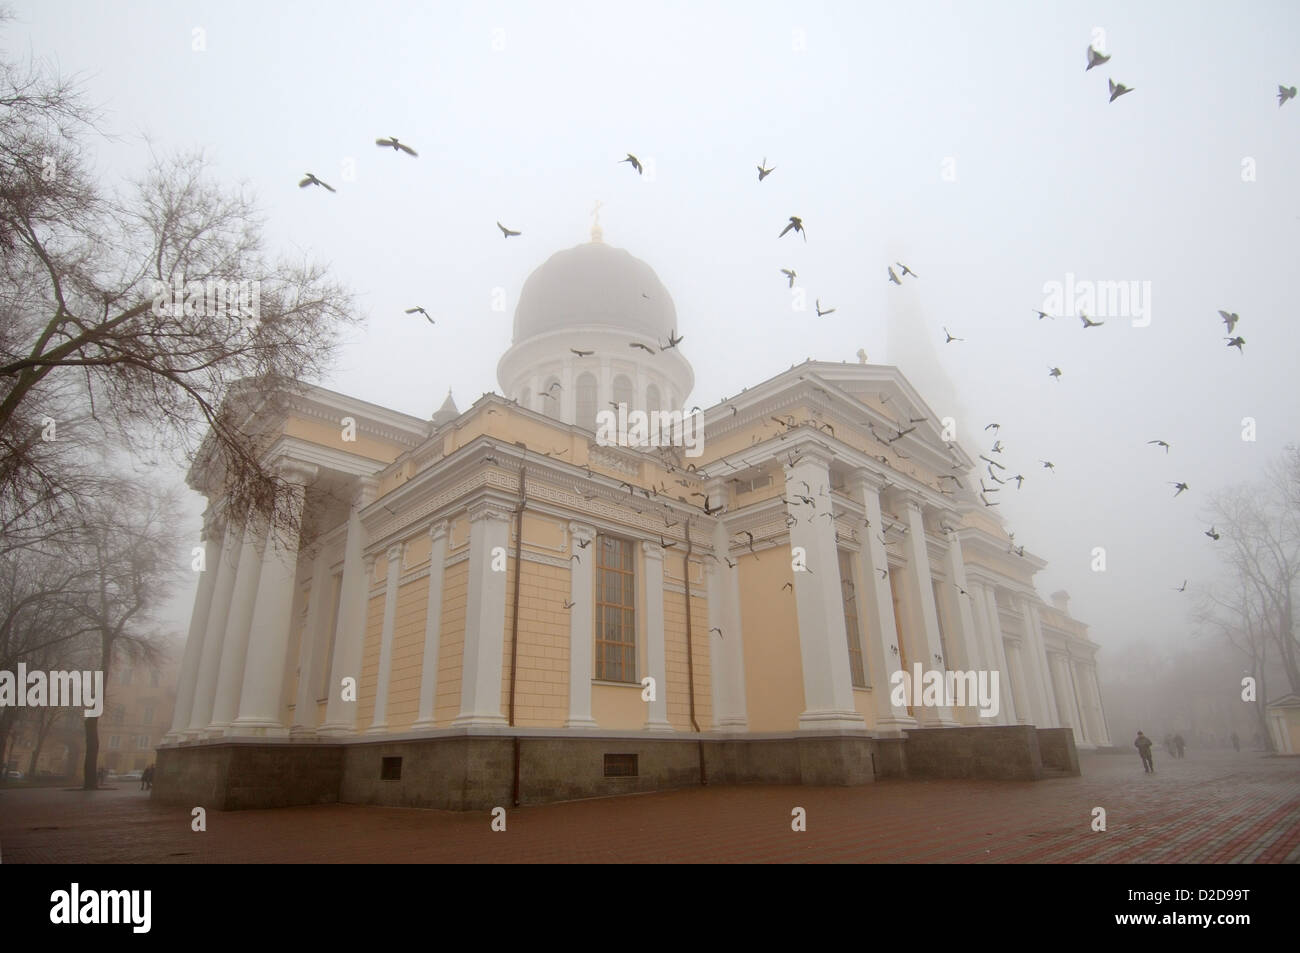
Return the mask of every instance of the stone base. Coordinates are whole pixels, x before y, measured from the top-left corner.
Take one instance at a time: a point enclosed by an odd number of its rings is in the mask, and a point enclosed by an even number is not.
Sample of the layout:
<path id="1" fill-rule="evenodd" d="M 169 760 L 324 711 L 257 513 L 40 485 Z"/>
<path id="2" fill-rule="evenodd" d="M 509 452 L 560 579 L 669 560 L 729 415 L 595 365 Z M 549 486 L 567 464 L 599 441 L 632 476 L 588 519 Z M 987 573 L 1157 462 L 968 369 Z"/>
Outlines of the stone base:
<path id="1" fill-rule="evenodd" d="M 828 732 L 749 737 L 720 734 L 651 737 L 644 734 L 530 733 L 519 735 L 519 803 L 531 804 L 713 784 L 862 785 L 880 778 L 947 777 L 1037 779 L 1048 773 L 1078 773 L 1078 761 L 1068 729 L 1037 730 L 1032 726 L 909 730 L 904 737 L 874 738 L 860 732 Z M 153 794 L 159 802 L 231 810 L 336 802 L 468 811 L 513 806 L 515 736 L 502 733 L 472 733 L 445 729 L 430 737 L 300 741 L 231 740 L 159 748 Z M 636 755 L 637 775 L 629 777 L 605 777 L 605 755 Z M 384 780 L 384 759 L 401 759 L 399 779 Z"/>

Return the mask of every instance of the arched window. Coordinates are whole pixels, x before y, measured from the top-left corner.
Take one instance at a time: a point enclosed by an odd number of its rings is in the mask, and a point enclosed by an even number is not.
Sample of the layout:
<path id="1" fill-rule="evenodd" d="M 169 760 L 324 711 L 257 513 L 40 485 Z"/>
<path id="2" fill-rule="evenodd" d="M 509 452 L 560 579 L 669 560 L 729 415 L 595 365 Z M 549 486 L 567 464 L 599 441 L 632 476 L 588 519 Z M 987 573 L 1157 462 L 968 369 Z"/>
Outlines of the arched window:
<path id="1" fill-rule="evenodd" d="M 619 375 L 614 378 L 613 385 L 613 400 L 616 405 L 627 404 L 629 409 L 632 410 L 633 394 L 633 390 L 631 380 L 625 375 Z"/>
<path id="2" fill-rule="evenodd" d="M 552 376 L 546 380 L 543 390 L 539 397 L 541 408 L 544 414 L 556 420 L 560 420 L 561 394 L 561 386 L 558 377 Z"/>
<path id="3" fill-rule="evenodd" d="M 596 377 L 591 373 L 585 372 L 578 377 L 576 384 L 576 397 L 575 420 L 576 425 L 594 430 L 596 426 L 597 400 L 597 384 Z"/>
<path id="4" fill-rule="evenodd" d="M 659 389 L 656 385 L 651 384 L 647 387 L 646 398 L 646 404 L 645 411 L 650 412 L 663 410 Z"/>

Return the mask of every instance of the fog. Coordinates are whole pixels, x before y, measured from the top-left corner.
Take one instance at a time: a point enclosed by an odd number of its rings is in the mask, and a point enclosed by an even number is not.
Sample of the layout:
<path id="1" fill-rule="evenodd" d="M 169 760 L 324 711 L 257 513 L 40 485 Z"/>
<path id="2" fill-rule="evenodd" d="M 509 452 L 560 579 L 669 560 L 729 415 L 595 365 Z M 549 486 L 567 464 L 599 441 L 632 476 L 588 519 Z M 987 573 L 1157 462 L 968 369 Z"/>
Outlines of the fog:
<path id="1" fill-rule="evenodd" d="M 83 79 L 110 135 L 97 158 L 106 182 L 139 176 L 153 154 L 205 148 L 224 180 L 245 181 L 263 202 L 270 247 L 325 260 L 358 294 L 369 320 L 348 342 L 326 387 L 427 418 L 451 389 L 461 409 L 497 386 L 495 363 L 510 343 L 513 308 L 524 279 L 553 253 L 587 240 L 596 199 L 606 240 L 648 262 L 672 294 L 698 386 L 686 404 L 710 405 L 807 358 L 897 364 L 939 416 L 954 416 L 966 451 L 987 453 L 997 421 L 1007 466 L 1027 479 L 1004 488 L 997 511 L 1024 546 L 1050 563 L 1035 579 L 1042 595 L 1064 588 L 1108 664 L 1136 640 L 1185 640 L 1193 598 L 1218 569 L 1206 505 L 1209 492 L 1248 480 L 1300 432 L 1294 365 L 1300 337 L 1286 287 L 1294 281 L 1300 220 L 1300 101 L 1277 104 L 1277 84 L 1300 82 L 1300 8 L 1293 3 L 1112 3 L 564 4 L 145 3 L 18 2 L 4 41 Z M 1104 325 L 1086 329 L 1069 313 L 1041 321 L 1050 282 L 1135 282 L 1149 293 L 1147 317 L 1088 312 Z M 1218 309 L 1239 313 L 1243 352 L 1227 347 Z M 780 268 L 796 269 L 809 309 L 795 312 Z M 374 146 L 375 137 L 394 135 L 419 150 L 418 159 Z M 183 635 L 193 591 L 184 587 L 171 614 Z M 776 236 L 791 214 L 803 217 L 808 239 Z M 886 268 L 901 260 L 918 274 L 892 285 Z M 1090 42 L 1113 58 L 1085 72 Z M 297 188 L 307 170 L 338 189 Z M 1108 103 L 1108 78 L 1133 90 Z M 1255 418 L 1257 440 L 1242 440 L 1244 417 Z M 646 165 L 642 176 L 620 159 L 631 151 Z M 190 493 L 195 537 L 204 501 Z M 1093 571 L 1094 547 L 1106 549 L 1106 571 Z M 755 168 L 764 157 L 775 171 L 760 183 Z M 421 304 L 437 324 L 402 311 Z M 497 220 L 523 234 L 503 240 Z M 836 312 L 817 318 L 813 298 Z"/>

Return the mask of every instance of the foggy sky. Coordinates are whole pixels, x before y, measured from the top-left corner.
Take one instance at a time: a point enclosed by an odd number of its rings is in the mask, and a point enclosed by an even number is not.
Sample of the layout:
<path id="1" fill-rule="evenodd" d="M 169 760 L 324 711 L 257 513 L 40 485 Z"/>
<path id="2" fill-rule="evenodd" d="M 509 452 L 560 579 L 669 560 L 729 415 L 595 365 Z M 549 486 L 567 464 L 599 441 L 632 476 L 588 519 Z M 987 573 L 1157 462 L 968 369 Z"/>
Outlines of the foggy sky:
<path id="1" fill-rule="evenodd" d="M 1276 85 L 1300 83 L 1300 8 L 1293 3 L 636 4 L 91 3 L 17 0 L 3 44 L 81 75 L 117 141 L 98 143 L 98 164 L 107 183 L 142 174 L 150 155 L 204 146 L 227 182 L 247 181 L 266 209 L 270 249 L 327 260 L 369 314 L 324 386 L 427 418 L 451 388 L 461 409 L 498 385 L 495 364 L 510 342 L 514 302 L 527 275 L 554 252 L 588 240 L 592 204 L 600 198 L 605 241 L 648 262 L 672 294 L 698 385 L 686 404 L 709 405 L 807 358 L 897 363 L 938 414 L 956 416 L 969 454 L 988 450 L 983 424 L 999 421 L 1008 465 L 1027 476 L 1023 491 L 1006 486 L 997 513 L 1050 568 L 1035 577 L 1040 594 L 1069 590 L 1072 610 L 1103 647 L 1186 631 L 1193 594 L 1216 569 L 1205 504 L 1211 490 L 1248 479 L 1300 433 L 1295 306 L 1285 295 L 1298 270 L 1300 99 L 1278 109 Z M 1151 282 L 1151 326 L 1116 317 L 1084 332 L 1076 318 L 1036 321 L 1045 282 L 1075 280 Z M 1240 312 L 1245 354 L 1226 348 L 1217 309 Z M 796 268 L 810 310 L 793 314 L 780 267 Z M 1084 73 L 1094 28 L 1103 28 L 1111 63 Z M 393 134 L 416 147 L 418 160 L 374 147 L 374 138 Z M 194 589 L 187 580 L 172 613 L 183 636 Z M 790 214 L 803 217 L 809 240 L 775 237 Z M 899 259 L 921 275 L 896 288 L 884 271 Z M 629 151 L 654 168 L 653 180 L 617 162 Z M 308 169 L 339 192 L 295 187 Z M 1107 547 L 1108 571 L 1091 572 L 1092 547 Z M 1239 439 L 1244 416 L 1258 420 L 1258 442 Z M 1108 104 L 1107 77 L 1135 90 Z M 506 312 L 490 310 L 494 288 L 506 289 Z M 754 167 L 763 157 L 777 170 L 760 184 Z M 1257 181 L 1242 182 L 1244 158 L 1255 160 Z M 401 313 L 419 303 L 438 324 Z M 189 492 L 196 540 L 202 500 Z M 356 181 L 344 181 L 341 162 L 355 160 Z M 503 241 L 496 220 L 524 233 Z M 203 29 L 206 51 L 193 50 L 195 28 Z M 945 346 L 941 325 L 966 341 Z M 816 318 L 812 298 L 837 312 Z M 1171 480 L 1192 488 L 1174 501 Z M 1144 441 L 1170 441 L 1169 456 Z"/>

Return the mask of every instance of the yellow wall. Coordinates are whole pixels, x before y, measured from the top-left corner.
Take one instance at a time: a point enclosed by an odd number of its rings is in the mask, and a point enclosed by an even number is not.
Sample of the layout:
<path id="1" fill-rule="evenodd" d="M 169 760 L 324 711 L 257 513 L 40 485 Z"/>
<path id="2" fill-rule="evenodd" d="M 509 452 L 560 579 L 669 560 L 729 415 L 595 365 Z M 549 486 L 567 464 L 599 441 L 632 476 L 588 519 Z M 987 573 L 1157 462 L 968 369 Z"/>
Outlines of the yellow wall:
<path id="1" fill-rule="evenodd" d="M 429 580 L 427 576 L 398 587 L 398 592 L 393 640 L 389 693 L 386 720 L 393 730 L 408 729 L 418 715 L 421 673 L 422 669 Z"/>
<path id="2" fill-rule="evenodd" d="M 519 595 L 520 608 L 515 697 L 515 724 L 524 726 L 561 727 L 568 716 L 569 650 L 569 611 L 562 608 L 570 593 L 569 569 L 525 561 Z M 516 563 L 512 554 L 507 571 L 502 673 L 502 714 L 509 715 L 512 625 Z M 525 519 L 525 539 L 530 538 L 532 526 Z"/>
<path id="3" fill-rule="evenodd" d="M 611 730 L 637 730 L 644 727 L 647 716 L 647 703 L 641 700 L 641 686 L 635 685 L 592 684 L 592 717 L 601 728 Z"/>
<path id="4" fill-rule="evenodd" d="M 437 689 L 435 707 L 435 717 L 438 728 L 447 727 L 459 712 L 461 696 L 461 669 L 464 651 L 467 592 L 467 561 L 462 561 L 445 570 Z"/>
<path id="5" fill-rule="evenodd" d="M 798 717 L 804 710 L 803 680 L 795 597 L 792 590 L 782 589 L 785 582 L 794 582 L 788 546 L 763 551 L 758 557 L 746 552 L 737 559 L 740 576 L 740 604 L 744 644 L 744 657 L 749 726 L 752 731 L 788 731 L 798 728 Z"/>
<path id="6" fill-rule="evenodd" d="M 358 686 L 357 726 L 358 730 L 364 730 L 370 726 L 373 720 L 377 684 L 384 601 L 384 594 L 380 591 L 368 600 L 366 615 L 366 623 L 361 670 Z"/>

